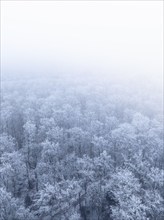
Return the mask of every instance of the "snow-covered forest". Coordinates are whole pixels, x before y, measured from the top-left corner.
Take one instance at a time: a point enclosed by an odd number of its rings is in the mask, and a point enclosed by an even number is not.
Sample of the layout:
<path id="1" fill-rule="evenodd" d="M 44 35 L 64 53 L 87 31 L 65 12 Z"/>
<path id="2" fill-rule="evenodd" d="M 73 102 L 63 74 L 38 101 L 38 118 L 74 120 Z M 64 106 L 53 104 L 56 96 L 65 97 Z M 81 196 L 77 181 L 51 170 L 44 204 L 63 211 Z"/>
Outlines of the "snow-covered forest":
<path id="1" fill-rule="evenodd" d="M 0 220 L 160 220 L 164 219 L 164 208 L 163 204 L 164 190 L 163 173 L 164 161 L 162 115 L 162 92 L 160 86 L 155 86 L 154 80 L 136 82 L 135 79 L 127 81 L 119 80 L 108 80 L 105 76 L 100 79 L 94 76 L 61 75 L 16 79 L 6 79 L 2 80 L 0 135 Z"/>

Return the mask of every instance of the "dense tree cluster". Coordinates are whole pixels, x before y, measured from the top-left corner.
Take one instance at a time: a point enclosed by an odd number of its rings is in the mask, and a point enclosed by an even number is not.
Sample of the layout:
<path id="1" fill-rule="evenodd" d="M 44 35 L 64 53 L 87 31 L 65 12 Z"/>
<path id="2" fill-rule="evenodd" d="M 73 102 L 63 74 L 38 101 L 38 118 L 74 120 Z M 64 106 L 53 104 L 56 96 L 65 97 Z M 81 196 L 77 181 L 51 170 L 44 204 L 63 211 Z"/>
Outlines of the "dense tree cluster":
<path id="1" fill-rule="evenodd" d="M 2 86 L 0 141 L 0 220 L 160 220 L 164 219 L 164 199 L 163 171 L 164 163 L 161 92 L 150 84 L 140 85 L 129 84 L 121 81 L 99 80 L 93 77 L 58 77 L 18 80 L 3 80 Z"/>

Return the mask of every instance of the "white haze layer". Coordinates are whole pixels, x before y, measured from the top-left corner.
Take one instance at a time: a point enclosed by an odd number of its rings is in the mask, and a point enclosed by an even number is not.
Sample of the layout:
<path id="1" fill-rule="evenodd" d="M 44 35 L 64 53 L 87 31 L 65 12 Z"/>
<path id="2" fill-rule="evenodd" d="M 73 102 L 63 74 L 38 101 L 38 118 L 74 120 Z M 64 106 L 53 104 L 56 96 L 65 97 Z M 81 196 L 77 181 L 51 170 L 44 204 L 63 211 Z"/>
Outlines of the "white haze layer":
<path id="1" fill-rule="evenodd" d="M 156 81 L 159 81 L 162 87 L 162 63 L 163 59 L 162 50 L 163 46 L 162 31 L 163 26 L 162 1 L 77 1 L 1 1 L 2 45 L 2 78 L 28 76 L 34 76 L 41 75 L 45 77 L 49 74 L 53 75 L 66 74 L 79 74 L 86 77 L 91 75 L 110 79 L 116 76 L 122 79 L 134 79 L 138 78 L 140 82 L 151 78 Z"/>

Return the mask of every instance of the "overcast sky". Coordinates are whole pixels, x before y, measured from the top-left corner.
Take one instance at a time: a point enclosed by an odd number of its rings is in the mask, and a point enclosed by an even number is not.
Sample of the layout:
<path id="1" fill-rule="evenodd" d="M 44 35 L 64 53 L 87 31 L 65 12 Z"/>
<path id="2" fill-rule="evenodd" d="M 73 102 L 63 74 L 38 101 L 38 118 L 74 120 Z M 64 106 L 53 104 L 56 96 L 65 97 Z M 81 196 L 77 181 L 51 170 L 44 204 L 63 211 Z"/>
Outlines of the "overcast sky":
<path id="1" fill-rule="evenodd" d="M 17 73 L 26 74 L 33 73 L 33 74 L 41 72 L 43 74 L 59 72 L 76 72 L 85 74 L 96 73 L 105 73 L 109 75 L 116 74 L 145 74 L 156 76 L 162 76 L 162 25 L 162 15 L 162 1 L 94 1 L 33 1 L 1 1 L 2 47 L 2 74 L 10 73 L 11 74 Z"/>

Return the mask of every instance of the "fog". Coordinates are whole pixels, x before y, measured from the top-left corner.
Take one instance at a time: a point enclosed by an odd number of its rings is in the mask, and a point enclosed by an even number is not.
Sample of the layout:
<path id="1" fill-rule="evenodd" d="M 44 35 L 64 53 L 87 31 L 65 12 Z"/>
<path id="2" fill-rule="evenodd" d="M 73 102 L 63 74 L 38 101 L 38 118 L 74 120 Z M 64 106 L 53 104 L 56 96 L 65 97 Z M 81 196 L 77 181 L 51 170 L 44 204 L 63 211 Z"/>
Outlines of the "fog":
<path id="1" fill-rule="evenodd" d="M 41 74 L 42 76 L 68 74 L 72 73 L 76 75 L 80 74 L 85 77 L 91 75 L 110 79 L 115 76 L 126 79 L 137 78 L 145 80 L 149 78 L 155 78 L 162 81 L 162 50 L 163 46 L 162 41 L 162 1 L 115 1 L 83 1 L 72 2 L 62 1 L 28 1 L 2 1 L 1 5 L 2 41 L 2 77 L 6 78 L 19 76 L 20 79 L 23 76 L 36 76 Z"/>
<path id="2" fill-rule="evenodd" d="M 1 53 L 2 63 L 1 80 L 0 138 L 0 220 L 52 220 L 56 219 L 65 220 L 130 220 L 134 219 L 143 220 L 164 220 L 163 169 L 164 165 L 163 136 L 163 91 L 162 79 L 163 43 L 162 34 L 163 27 L 162 1 L 21 1 L 1 1 L 2 47 Z"/>

